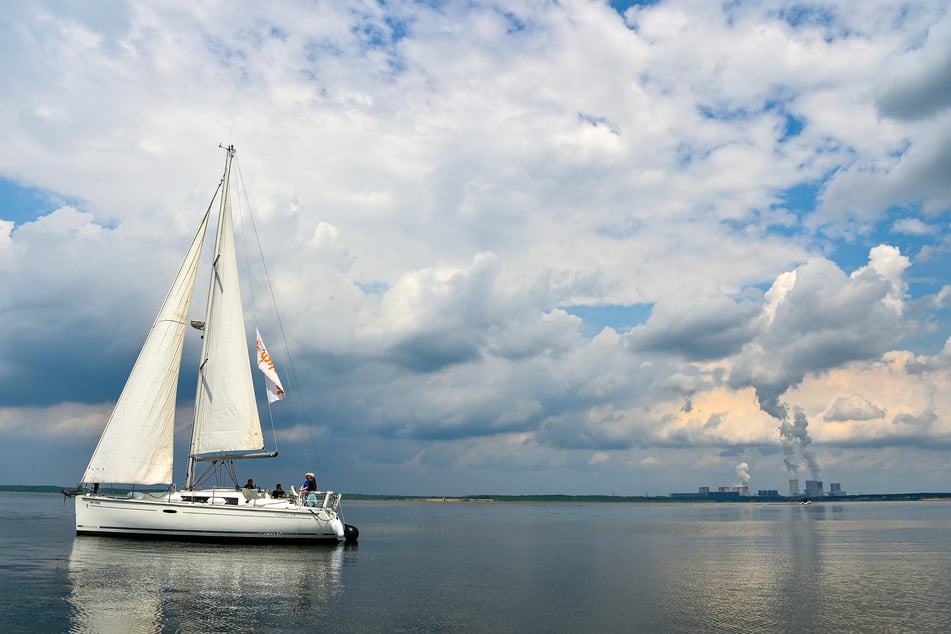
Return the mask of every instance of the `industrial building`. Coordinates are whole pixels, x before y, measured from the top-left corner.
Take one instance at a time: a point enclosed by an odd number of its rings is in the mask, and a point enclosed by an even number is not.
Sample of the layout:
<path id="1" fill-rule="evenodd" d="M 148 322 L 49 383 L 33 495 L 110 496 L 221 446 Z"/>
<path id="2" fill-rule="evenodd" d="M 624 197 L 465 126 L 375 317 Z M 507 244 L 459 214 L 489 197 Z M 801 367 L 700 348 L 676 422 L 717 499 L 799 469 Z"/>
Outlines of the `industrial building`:
<path id="1" fill-rule="evenodd" d="M 824 482 L 816 480 L 808 480 L 804 482 L 805 488 L 801 494 L 798 479 L 790 478 L 789 483 L 789 496 L 782 496 L 777 489 L 758 489 L 755 498 L 798 498 L 802 496 L 810 498 L 820 498 L 828 496 L 845 496 L 846 492 L 842 490 L 841 483 L 830 483 L 830 489 L 827 495 L 824 490 Z M 753 497 L 748 486 L 720 486 L 713 492 L 709 486 L 699 487 L 697 493 L 670 493 L 669 497 L 676 499 L 686 499 L 719 501 Z"/>

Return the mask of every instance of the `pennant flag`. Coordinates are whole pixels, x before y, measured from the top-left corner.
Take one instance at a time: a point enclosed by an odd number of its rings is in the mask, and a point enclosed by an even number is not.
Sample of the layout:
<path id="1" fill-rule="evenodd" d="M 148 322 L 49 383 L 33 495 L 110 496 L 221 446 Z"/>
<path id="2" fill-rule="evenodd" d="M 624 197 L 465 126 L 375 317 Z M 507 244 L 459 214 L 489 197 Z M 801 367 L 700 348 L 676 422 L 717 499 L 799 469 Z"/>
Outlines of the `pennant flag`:
<path id="1" fill-rule="evenodd" d="M 267 394 L 269 403 L 285 399 L 285 393 L 278 375 L 261 337 L 260 333 L 256 328 L 256 343 L 258 362 L 258 367 L 264 375 L 266 379 Z"/>

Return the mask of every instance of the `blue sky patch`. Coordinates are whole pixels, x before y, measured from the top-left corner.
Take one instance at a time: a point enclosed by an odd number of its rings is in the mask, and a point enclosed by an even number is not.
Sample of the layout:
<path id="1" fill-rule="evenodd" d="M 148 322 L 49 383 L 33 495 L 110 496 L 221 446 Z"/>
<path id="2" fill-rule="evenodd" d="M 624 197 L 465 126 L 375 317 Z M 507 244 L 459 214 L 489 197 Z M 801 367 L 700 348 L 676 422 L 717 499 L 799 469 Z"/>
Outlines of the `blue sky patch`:
<path id="1" fill-rule="evenodd" d="M 645 323 L 652 312 L 652 304 L 635 304 L 633 305 L 609 305 L 591 306 L 581 305 L 564 307 L 565 311 L 582 319 L 584 323 L 582 335 L 589 338 L 598 334 L 606 327 L 610 327 L 621 333 L 627 332 L 635 326 Z"/>
<path id="2" fill-rule="evenodd" d="M 389 287 L 386 283 L 378 281 L 368 282 L 362 282 L 354 281 L 355 285 L 364 293 L 368 295 L 384 295 L 389 288 Z"/>
<path id="3" fill-rule="evenodd" d="M 0 219 L 11 220 L 18 224 L 28 222 L 48 214 L 65 205 L 76 205 L 79 201 L 69 200 L 51 191 L 22 185 L 11 180 L 0 178 Z"/>
<path id="4" fill-rule="evenodd" d="M 783 201 L 782 207 L 794 211 L 810 211 L 815 209 L 819 192 L 819 188 L 816 184 L 803 182 L 795 185 L 783 191 L 779 194 L 779 198 Z"/>
<path id="5" fill-rule="evenodd" d="M 787 113 L 785 116 L 786 124 L 783 135 L 780 139 L 780 142 L 785 142 L 792 138 L 799 136 L 805 127 L 805 121 L 792 115 Z"/>

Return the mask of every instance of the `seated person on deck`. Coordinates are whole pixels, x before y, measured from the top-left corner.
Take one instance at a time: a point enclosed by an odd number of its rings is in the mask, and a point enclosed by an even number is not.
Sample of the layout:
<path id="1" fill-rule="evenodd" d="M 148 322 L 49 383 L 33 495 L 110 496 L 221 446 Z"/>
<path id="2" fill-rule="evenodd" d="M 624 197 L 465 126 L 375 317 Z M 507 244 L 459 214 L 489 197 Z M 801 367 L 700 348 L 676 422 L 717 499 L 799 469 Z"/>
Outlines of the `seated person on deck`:
<path id="1" fill-rule="evenodd" d="M 274 489 L 271 494 L 272 499 L 284 498 L 286 496 L 286 492 L 282 488 L 282 486 L 279 482 Z"/>

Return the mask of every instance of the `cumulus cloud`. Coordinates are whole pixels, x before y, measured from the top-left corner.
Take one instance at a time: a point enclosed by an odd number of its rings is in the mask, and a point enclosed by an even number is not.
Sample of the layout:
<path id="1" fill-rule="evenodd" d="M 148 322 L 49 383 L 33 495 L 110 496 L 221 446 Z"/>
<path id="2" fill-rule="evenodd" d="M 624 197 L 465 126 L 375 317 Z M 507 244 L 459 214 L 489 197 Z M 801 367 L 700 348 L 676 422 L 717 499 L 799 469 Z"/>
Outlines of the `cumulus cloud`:
<path id="1" fill-rule="evenodd" d="M 657 300 L 646 324 L 634 328 L 625 338 L 634 352 L 665 353 L 679 355 L 694 361 L 722 358 L 736 353 L 756 335 L 758 327 L 757 317 L 761 309 L 751 302 L 739 302 L 713 289 L 701 288 L 688 284 Z"/>
<path id="2" fill-rule="evenodd" d="M 951 50 L 946 46 L 951 30 L 951 14 L 945 12 L 938 21 L 928 27 L 923 41 L 908 42 L 907 49 L 892 54 L 882 61 L 883 74 L 875 105 L 880 116 L 884 118 L 882 128 L 893 130 L 901 136 L 891 156 L 865 157 L 841 169 L 829 182 L 823 193 L 823 205 L 832 215 L 843 214 L 853 218 L 867 218 L 876 216 L 891 207 L 913 203 L 921 205 L 926 212 L 939 214 L 951 205 L 951 187 L 943 176 L 943 167 L 951 157 L 951 135 L 948 131 L 948 119 L 951 107 Z M 906 218 L 895 230 L 906 232 L 922 231 L 923 227 Z M 901 124 L 910 121 L 922 122 L 919 128 L 910 128 Z"/>
<path id="3" fill-rule="evenodd" d="M 951 187 L 943 176 L 943 167 L 951 158 L 951 135 L 946 116 L 922 126 L 920 138 L 897 158 L 884 157 L 871 165 L 857 165 L 843 168 L 830 179 L 822 195 L 822 206 L 831 216 L 865 223 L 873 221 L 891 207 L 907 204 L 921 205 L 926 212 L 938 214 L 946 210 L 951 202 Z M 861 230 L 869 230 L 866 225 Z"/>
<path id="4" fill-rule="evenodd" d="M 893 247 L 879 246 L 870 252 L 869 264 L 848 276 L 835 264 L 823 258 L 813 258 L 795 270 L 795 279 L 788 275 L 781 276 L 767 294 L 769 311 L 765 314 L 773 316 L 761 335 L 747 345 L 738 356 L 729 383 L 735 387 L 753 386 L 765 410 L 779 418 L 786 416 L 779 400 L 784 392 L 801 381 L 806 372 L 817 372 L 857 359 L 868 358 L 881 354 L 901 339 L 904 322 L 902 318 L 905 285 L 901 275 L 910 262 Z"/>
<path id="5" fill-rule="evenodd" d="M 881 113 L 886 116 L 905 119 L 918 119 L 930 117 L 951 108 L 951 50 L 947 46 L 951 33 L 951 14 L 947 14 L 929 29 L 924 43 L 910 52 L 895 57 L 888 68 L 889 74 L 885 83 L 886 88 L 878 98 L 877 105 Z"/>
<path id="6" fill-rule="evenodd" d="M 840 397 L 833 402 L 822 418 L 827 422 L 834 422 L 854 420 L 858 421 L 880 419 L 887 413 L 859 394 L 853 394 L 845 397 Z"/>

